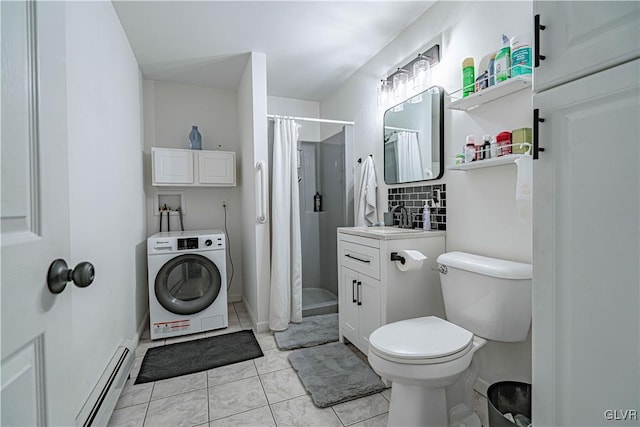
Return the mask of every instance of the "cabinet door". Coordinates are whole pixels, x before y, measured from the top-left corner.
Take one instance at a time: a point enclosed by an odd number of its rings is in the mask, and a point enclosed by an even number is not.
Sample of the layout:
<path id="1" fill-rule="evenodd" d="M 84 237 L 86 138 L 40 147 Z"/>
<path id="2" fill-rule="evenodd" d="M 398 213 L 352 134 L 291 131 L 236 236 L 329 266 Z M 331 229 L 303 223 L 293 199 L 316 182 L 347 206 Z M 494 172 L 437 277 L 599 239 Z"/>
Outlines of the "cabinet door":
<path id="1" fill-rule="evenodd" d="M 359 291 L 358 300 L 361 305 L 358 306 L 359 310 L 359 348 L 365 354 L 367 354 L 369 345 L 369 337 L 375 330 L 381 326 L 381 306 L 380 281 L 368 277 L 360 273 L 357 284 Z"/>
<path id="2" fill-rule="evenodd" d="M 640 317 L 638 307 L 640 296 L 640 194 L 638 119 L 640 115 L 640 59 L 533 96 L 535 106 L 546 121 L 539 124 L 540 159 L 534 162 L 533 274 L 533 418 L 536 425 L 630 425 L 638 421 L 610 421 L 607 416 L 621 416 L 621 410 L 636 409 L 640 400 Z"/>
<path id="3" fill-rule="evenodd" d="M 636 1 L 535 1 L 534 6 L 534 14 L 540 14 L 540 23 L 547 28 L 540 31 L 539 53 L 546 57 L 534 71 L 534 91 L 538 92 L 622 63 L 640 55 L 640 2 Z"/>
<path id="4" fill-rule="evenodd" d="M 193 156 L 192 151 L 188 150 L 170 149 L 160 149 L 152 148 L 153 166 L 153 185 L 194 184 L 193 163 Z"/>
<path id="5" fill-rule="evenodd" d="M 358 311 L 356 289 L 359 274 L 341 265 L 340 270 L 340 301 L 339 316 L 342 333 L 345 337 L 357 345 L 358 331 Z"/>
<path id="6" fill-rule="evenodd" d="M 197 153 L 198 158 L 199 176 L 199 183 L 204 184 L 233 186 L 236 184 L 235 173 L 235 152 L 201 151 Z"/>

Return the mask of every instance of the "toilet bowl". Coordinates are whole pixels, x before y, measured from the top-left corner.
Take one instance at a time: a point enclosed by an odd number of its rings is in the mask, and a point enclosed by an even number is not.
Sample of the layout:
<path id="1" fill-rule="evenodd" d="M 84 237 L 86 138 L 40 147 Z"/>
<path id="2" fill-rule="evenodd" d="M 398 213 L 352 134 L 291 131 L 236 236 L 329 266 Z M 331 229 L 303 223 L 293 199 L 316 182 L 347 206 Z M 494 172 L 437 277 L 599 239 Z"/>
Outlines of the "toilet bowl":
<path id="1" fill-rule="evenodd" d="M 379 375 L 393 383 L 393 390 L 388 425 L 393 426 L 448 426 L 448 418 L 446 402 L 446 388 L 458 379 L 469 368 L 474 353 L 484 345 L 487 341 L 479 337 L 474 337 L 472 333 L 445 320 L 432 316 L 401 321 L 382 326 L 370 335 L 368 359 L 371 366 Z"/>
<path id="2" fill-rule="evenodd" d="M 470 393 L 478 373 L 470 368 L 474 354 L 490 340 L 514 342 L 526 339 L 531 319 L 531 265 L 495 259 L 457 252 L 442 254 L 438 259 L 445 309 L 448 320 L 433 316 L 404 320 L 381 326 L 370 335 L 368 357 L 371 367 L 383 378 L 393 382 L 388 426 L 408 426 L 443 427 L 455 421 L 450 419 L 445 390 L 464 375 L 468 377 L 464 382 Z M 469 409 L 471 424 L 479 424 L 479 420 Z M 459 414 L 468 412 L 459 408 L 454 411 Z"/>

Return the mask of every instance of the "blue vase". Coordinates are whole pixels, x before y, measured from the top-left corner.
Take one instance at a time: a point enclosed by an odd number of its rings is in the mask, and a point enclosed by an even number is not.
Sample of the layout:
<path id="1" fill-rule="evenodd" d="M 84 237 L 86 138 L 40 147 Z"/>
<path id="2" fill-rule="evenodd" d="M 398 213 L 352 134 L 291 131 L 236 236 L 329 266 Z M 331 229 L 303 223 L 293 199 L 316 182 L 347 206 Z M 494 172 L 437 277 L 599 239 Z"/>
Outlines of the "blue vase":
<path id="1" fill-rule="evenodd" d="M 198 130 L 197 126 L 192 126 L 192 129 L 189 134 L 189 148 L 195 150 L 202 150 L 202 138 L 200 133 Z"/>

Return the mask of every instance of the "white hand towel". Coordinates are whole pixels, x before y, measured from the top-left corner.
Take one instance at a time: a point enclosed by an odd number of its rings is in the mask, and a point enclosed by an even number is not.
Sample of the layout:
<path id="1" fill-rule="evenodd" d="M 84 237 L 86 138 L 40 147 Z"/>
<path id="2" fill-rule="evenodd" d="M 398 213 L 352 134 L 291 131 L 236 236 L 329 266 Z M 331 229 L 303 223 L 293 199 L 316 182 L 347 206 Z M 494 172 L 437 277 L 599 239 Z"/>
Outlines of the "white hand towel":
<path id="1" fill-rule="evenodd" d="M 517 166 L 516 191 L 515 197 L 518 211 L 519 218 L 523 223 L 531 220 L 532 199 L 533 191 L 533 160 L 531 155 L 525 155 L 515 160 L 516 168 Z"/>
<path id="2" fill-rule="evenodd" d="M 375 165 L 372 157 L 368 156 L 363 162 L 361 166 L 361 170 L 360 185 L 356 202 L 356 207 L 355 226 L 367 226 L 378 222 L 377 205 L 377 182 L 375 170 Z"/>

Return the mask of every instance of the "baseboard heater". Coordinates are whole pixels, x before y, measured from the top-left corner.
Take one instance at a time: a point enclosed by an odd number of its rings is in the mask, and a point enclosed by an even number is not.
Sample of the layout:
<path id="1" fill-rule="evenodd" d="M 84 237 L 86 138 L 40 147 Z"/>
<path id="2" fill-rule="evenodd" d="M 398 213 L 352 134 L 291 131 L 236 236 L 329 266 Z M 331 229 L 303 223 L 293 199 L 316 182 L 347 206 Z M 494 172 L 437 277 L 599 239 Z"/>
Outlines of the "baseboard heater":
<path id="1" fill-rule="evenodd" d="M 135 359 L 133 354 L 126 346 L 120 346 L 117 349 L 83 407 L 77 416 L 75 422 L 76 427 L 87 427 L 92 426 L 97 427 L 106 426 L 108 422 L 119 397 L 123 389 Z"/>

